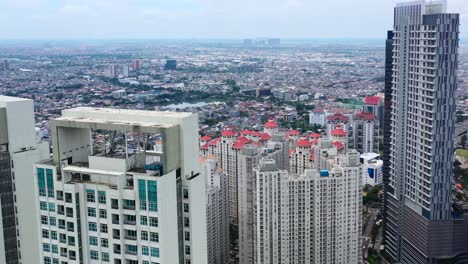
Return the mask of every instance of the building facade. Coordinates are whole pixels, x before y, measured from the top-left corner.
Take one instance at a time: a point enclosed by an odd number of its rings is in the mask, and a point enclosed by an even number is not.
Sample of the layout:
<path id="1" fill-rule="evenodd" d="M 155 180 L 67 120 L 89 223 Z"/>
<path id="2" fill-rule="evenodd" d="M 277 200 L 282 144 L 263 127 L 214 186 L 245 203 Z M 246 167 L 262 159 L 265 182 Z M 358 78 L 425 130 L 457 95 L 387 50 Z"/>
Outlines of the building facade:
<path id="1" fill-rule="evenodd" d="M 52 135 L 54 147 L 54 158 L 35 165 L 36 204 L 40 204 L 36 220 L 39 226 L 41 263 L 120 263 L 141 263 L 146 264 L 161 263 L 207 263 L 206 182 L 198 157 L 197 114 L 90 108 L 76 108 L 63 111 L 61 117 L 53 120 Z M 161 151 L 154 151 L 148 140 L 155 135 L 161 135 Z M 94 139 L 101 134 L 106 142 L 99 146 Z"/>
<path id="2" fill-rule="evenodd" d="M 389 181 L 386 187 L 386 214 L 385 232 L 386 252 L 393 261 L 400 263 L 443 263 L 449 259 L 449 263 L 458 263 L 458 257 L 468 252 L 468 244 L 460 238 L 468 231 L 468 226 L 463 216 L 454 217 L 452 204 L 453 148 L 455 111 L 455 91 L 457 87 L 458 50 L 459 34 L 459 15 L 446 13 L 446 1 L 417 1 L 399 4 L 395 7 L 393 38 L 392 71 L 391 126 L 390 143 L 389 168 Z"/>
<path id="3" fill-rule="evenodd" d="M 0 263 L 13 264 L 36 264 L 39 257 L 39 245 L 38 226 L 34 216 L 37 212 L 38 208 L 34 193 L 34 182 L 33 164 L 49 157 L 49 147 L 47 143 L 38 143 L 34 127 L 34 109 L 32 100 L 4 96 L 0 96 L 0 204 Z"/>
<path id="4" fill-rule="evenodd" d="M 228 195 L 228 177 L 217 164 L 217 160 L 212 156 L 211 156 L 201 158 L 202 165 L 204 166 L 204 172 L 207 182 L 207 228 L 208 250 L 208 264 L 227 263 L 229 259 L 229 218 Z"/>
<path id="5" fill-rule="evenodd" d="M 262 158 L 255 169 L 254 218 L 255 241 L 254 246 L 254 263 L 362 263 L 361 238 L 362 223 L 361 216 L 362 205 L 361 186 L 361 166 L 359 162 L 359 153 L 352 151 L 343 155 L 338 153 L 330 140 L 320 140 L 315 149 L 319 166 L 309 169 L 305 169 L 302 174 L 291 173 L 286 170 L 279 169 L 274 159 L 267 157 Z"/>

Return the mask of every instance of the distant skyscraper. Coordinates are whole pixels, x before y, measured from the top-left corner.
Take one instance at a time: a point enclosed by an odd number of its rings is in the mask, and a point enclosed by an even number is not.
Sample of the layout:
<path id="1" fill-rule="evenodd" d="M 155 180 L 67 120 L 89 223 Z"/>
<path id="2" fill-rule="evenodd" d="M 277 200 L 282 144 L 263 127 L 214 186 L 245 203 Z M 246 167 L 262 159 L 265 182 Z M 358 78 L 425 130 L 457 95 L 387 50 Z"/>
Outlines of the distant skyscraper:
<path id="1" fill-rule="evenodd" d="M 34 216 L 37 212 L 38 203 L 34 196 L 35 191 L 33 168 L 34 163 L 49 157 L 48 143 L 38 143 L 34 127 L 34 114 L 33 101 L 19 98 L 0 96 L 0 207 L 0 263 L 13 264 L 23 263 L 28 264 L 38 263 L 40 241 L 38 225 Z"/>
<path id="2" fill-rule="evenodd" d="M 388 34 L 393 43 L 393 63 L 391 103 L 391 133 L 385 133 L 387 148 L 385 162 L 389 163 L 384 170 L 385 177 L 389 177 L 387 186 L 385 228 L 386 253 L 396 262 L 405 264 L 448 263 L 461 263 L 462 253 L 468 254 L 468 244 L 466 240 L 468 233 L 468 216 L 454 212 L 452 205 L 453 159 L 454 152 L 455 94 L 457 83 L 459 28 L 459 15 L 446 13 L 446 1 L 416 1 L 397 5 L 395 9 L 393 34 Z M 390 87 L 386 85 L 386 95 Z"/>
<path id="3" fill-rule="evenodd" d="M 9 68 L 8 62 L 7 60 L 3 60 L 2 62 L 1 60 L 0 66 L 0 70 L 8 70 Z"/>
<path id="4" fill-rule="evenodd" d="M 136 59 L 134 60 L 133 61 L 133 70 L 139 70 L 141 66 L 141 60 L 137 59 Z"/>
<path id="5" fill-rule="evenodd" d="M 196 114 L 88 108 L 77 108 L 63 111 L 61 117 L 54 120 L 52 126 L 54 150 L 54 159 L 35 164 L 36 201 L 30 204 L 38 204 L 40 208 L 36 217 L 40 230 L 40 259 L 30 263 L 101 263 L 138 264 L 164 263 L 187 264 L 207 263 L 206 183 L 199 160 L 197 136 L 198 118 Z M 161 136 L 161 145 L 156 152 L 147 139 L 156 135 Z M 96 134 L 107 141 L 100 146 L 93 140 Z"/>
<path id="6" fill-rule="evenodd" d="M 278 38 L 271 38 L 273 39 L 268 39 L 267 42 L 269 46 L 280 46 L 281 40 Z"/>
<path id="7" fill-rule="evenodd" d="M 117 76 L 117 69 L 116 65 L 112 64 L 110 65 L 109 66 L 108 71 L 107 73 L 109 78 L 116 78 Z"/>
<path id="8" fill-rule="evenodd" d="M 122 73 L 123 77 L 128 77 L 129 75 L 129 66 L 127 65 L 123 65 L 122 68 Z"/>

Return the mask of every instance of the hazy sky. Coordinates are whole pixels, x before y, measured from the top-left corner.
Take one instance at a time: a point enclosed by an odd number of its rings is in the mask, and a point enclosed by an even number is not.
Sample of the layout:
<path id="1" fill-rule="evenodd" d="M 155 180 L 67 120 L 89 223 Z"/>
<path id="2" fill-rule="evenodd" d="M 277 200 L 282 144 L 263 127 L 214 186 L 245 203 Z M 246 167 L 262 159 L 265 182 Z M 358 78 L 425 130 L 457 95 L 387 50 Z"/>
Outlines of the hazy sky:
<path id="1" fill-rule="evenodd" d="M 0 0 L 0 39 L 36 39 L 117 38 L 121 39 L 132 38 L 233 38 L 256 37 L 307 38 L 383 38 L 387 29 L 392 28 L 393 6 L 399 0 Z M 468 22 L 468 0 L 449 0 L 449 12 L 457 12 L 461 14 L 461 38 L 468 38 L 468 32 L 463 25 Z"/>

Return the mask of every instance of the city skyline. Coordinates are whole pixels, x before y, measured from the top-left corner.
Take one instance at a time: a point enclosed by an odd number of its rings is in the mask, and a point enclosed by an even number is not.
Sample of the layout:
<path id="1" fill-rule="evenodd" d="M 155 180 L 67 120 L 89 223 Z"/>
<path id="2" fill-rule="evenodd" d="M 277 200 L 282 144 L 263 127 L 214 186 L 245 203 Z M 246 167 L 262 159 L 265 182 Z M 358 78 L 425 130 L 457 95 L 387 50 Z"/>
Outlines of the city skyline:
<path id="1" fill-rule="evenodd" d="M 1 39 L 134 39 L 209 38 L 220 39 L 266 37 L 299 38 L 385 38 L 383 31 L 391 28 L 393 21 L 392 9 L 395 3 L 402 2 L 397 0 L 385 1 L 358 0 L 354 1 L 336 0 L 318 3 L 313 3 L 302 0 L 279 0 L 271 1 L 261 0 L 251 3 L 245 0 L 239 1 L 188 0 L 166 1 L 121 0 L 115 1 L 90 1 L 84 0 L 62 1 L 38 0 L 7 0 L 0 4 L 0 23 L 10 26 L 0 28 Z M 459 12 L 462 20 L 468 16 L 468 9 L 463 0 L 448 0 L 448 12 Z M 468 34 L 462 25 L 460 39 L 468 38 Z M 356 32 L 356 28 L 363 29 Z"/>

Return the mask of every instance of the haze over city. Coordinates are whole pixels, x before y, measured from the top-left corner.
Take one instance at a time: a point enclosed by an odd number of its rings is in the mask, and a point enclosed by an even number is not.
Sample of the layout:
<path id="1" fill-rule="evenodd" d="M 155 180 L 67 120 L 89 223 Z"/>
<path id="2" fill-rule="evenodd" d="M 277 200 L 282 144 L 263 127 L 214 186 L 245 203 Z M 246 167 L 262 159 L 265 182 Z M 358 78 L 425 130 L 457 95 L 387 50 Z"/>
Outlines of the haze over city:
<path id="1" fill-rule="evenodd" d="M 9 26 L 0 26 L 0 39 L 144 39 L 179 38 L 241 38 L 264 37 L 297 38 L 382 38 L 384 30 L 392 28 L 393 18 L 392 12 L 394 4 L 402 1 L 392 0 L 329 0 L 325 1 L 299 0 L 175 0 L 98 0 L 69 0 L 65 1 L 51 0 L 0 0 L 0 24 Z M 468 16 L 468 6 L 465 0 L 449 0 L 448 11 L 459 12 L 463 22 Z M 462 22 L 460 38 L 468 38 L 468 33 Z"/>

